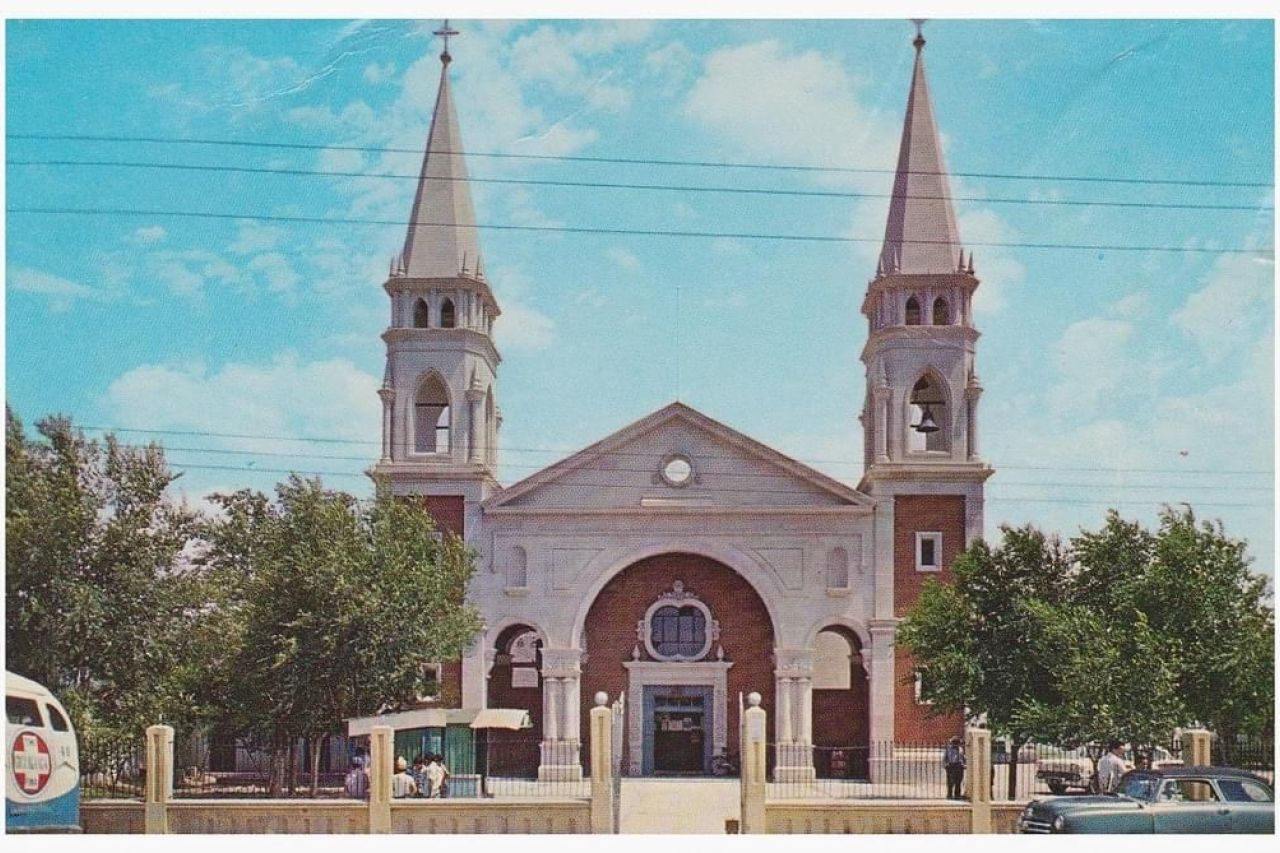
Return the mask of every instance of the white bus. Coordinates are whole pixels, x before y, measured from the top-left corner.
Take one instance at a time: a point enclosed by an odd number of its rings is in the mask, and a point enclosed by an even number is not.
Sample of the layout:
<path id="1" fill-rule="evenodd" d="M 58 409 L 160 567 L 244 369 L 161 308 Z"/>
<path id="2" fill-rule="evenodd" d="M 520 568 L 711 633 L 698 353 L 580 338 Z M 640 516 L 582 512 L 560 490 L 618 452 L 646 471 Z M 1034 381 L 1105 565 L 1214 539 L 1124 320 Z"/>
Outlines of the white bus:
<path id="1" fill-rule="evenodd" d="M 6 832 L 79 832 L 80 771 L 76 736 L 65 709 L 47 689 L 34 681 L 6 671 L 6 796 Z"/>

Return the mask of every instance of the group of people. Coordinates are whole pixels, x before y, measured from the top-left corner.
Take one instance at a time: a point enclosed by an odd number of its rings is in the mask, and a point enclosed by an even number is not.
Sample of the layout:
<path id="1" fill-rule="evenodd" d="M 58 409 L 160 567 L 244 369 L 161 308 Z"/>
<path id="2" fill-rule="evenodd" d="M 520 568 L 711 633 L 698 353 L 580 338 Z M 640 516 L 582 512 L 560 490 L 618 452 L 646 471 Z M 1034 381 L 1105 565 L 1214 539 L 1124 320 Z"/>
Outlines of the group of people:
<path id="1" fill-rule="evenodd" d="M 429 753 L 415 757 L 411 772 L 404 756 L 396 757 L 395 772 L 392 778 L 392 798 L 422 797 L 427 798 L 443 798 L 448 796 L 448 781 L 450 774 L 442 755 Z M 369 771 L 363 757 L 358 756 L 353 759 L 345 780 L 344 789 L 347 796 L 356 799 L 368 798 L 369 786 Z"/>

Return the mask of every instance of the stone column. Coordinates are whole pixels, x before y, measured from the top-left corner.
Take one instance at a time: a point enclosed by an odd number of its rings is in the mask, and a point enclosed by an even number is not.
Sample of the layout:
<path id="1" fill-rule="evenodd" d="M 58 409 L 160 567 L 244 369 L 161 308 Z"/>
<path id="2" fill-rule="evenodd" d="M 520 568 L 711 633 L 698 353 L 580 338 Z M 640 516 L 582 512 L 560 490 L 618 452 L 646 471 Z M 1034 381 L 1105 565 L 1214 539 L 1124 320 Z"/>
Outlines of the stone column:
<path id="1" fill-rule="evenodd" d="M 173 775 L 174 729 L 166 725 L 152 725 L 145 730 L 145 780 L 144 833 L 149 834 L 167 834 L 169 830 L 167 815 L 167 806 L 172 797 Z"/>
<path id="2" fill-rule="evenodd" d="M 869 740 L 871 749 L 869 765 L 872 782 L 882 781 L 886 762 L 892 759 L 892 749 L 895 736 L 894 727 L 895 701 L 895 670 L 894 641 L 897 619 L 873 619 L 868 626 L 871 637 L 871 663 L 869 674 L 870 733 Z"/>
<path id="3" fill-rule="evenodd" d="M 970 727 L 965 730 L 965 748 L 967 764 L 964 786 L 965 795 L 970 802 L 972 818 L 971 832 L 975 834 L 988 834 L 992 832 L 991 815 L 991 743 L 990 730 Z"/>
<path id="4" fill-rule="evenodd" d="M 462 688 L 461 704 L 463 708 L 487 708 L 487 690 L 488 676 L 491 662 L 482 643 L 478 642 L 465 653 L 462 659 Z M 468 523 L 468 529 L 473 529 Z"/>
<path id="5" fill-rule="evenodd" d="M 481 427 L 481 415 L 484 393 L 479 389 L 473 388 L 464 393 L 468 404 L 468 440 L 467 461 L 473 463 L 481 461 L 480 446 L 483 434 Z"/>
<path id="6" fill-rule="evenodd" d="M 383 834 L 392 832 L 391 812 L 394 740 L 394 729 L 389 726 L 374 726 L 371 731 L 370 741 L 369 794 L 369 833 Z"/>
<path id="7" fill-rule="evenodd" d="M 890 403 L 890 388 L 886 385 L 881 385 L 876 387 L 873 393 L 875 428 L 875 462 L 889 462 L 888 436 L 890 425 L 889 409 Z"/>
<path id="8" fill-rule="evenodd" d="M 613 819 L 613 791 L 612 776 L 613 768 L 612 743 L 613 711 L 608 706 L 608 695 L 602 691 L 594 696 L 595 705 L 590 712 L 591 778 L 591 830 L 593 834 L 608 834 L 617 832 Z"/>
<path id="9" fill-rule="evenodd" d="M 542 672 L 544 687 L 543 739 L 539 779 L 556 781 L 582 780 L 582 769 L 580 759 L 580 701 L 581 649 L 548 649 L 544 648 L 542 654 Z"/>
<path id="10" fill-rule="evenodd" d="M 767 715 L 761 707 L 761 695 L 753 691 L 747 696 L 748 706 L 742 713 L 740 741 L 741 777 L 740 781 L 741 811 L 740 831 L 744 834 L 760 834 L 767 831 L 765 807 L 766 787 L 766 749 Z"/>
<path id="11" fill-rule="evenodd" d="M 979 400 L 984 388 L 979 384 L 976 376 L 971 375 L 965 389 L 965 398 L 967 406 L 966 418 L 968 437 L 968 459 L 975 459 L 979 457 L 978 424 L 977 413 Z"/>
<path id="12" fill-rule="evenodd" d="M 1206 729 L 1191 729 L 1183 732 L 1183 751 L 1184 763 L 1188 766 L 1212 766 L 1211 752 L 1212 734 Z"/>
<path id="13" fill-rule="evenodd" d="M 390 462 L 392 458 L 392 440 L 393 410 L 396 393 L 393 388 L 384 386 L 379 390 L 378 394 L 382 402 L 382 447 L 381 462 Z"/>
<path id="14" fill-rule="evenodd" d="M 784 650 L 779 648 L 775 651 L 776 671 L 777 720 L 776 724 L 777 756 L 773 778 L 780 782 L 808 781 L 815 777 L 811 741 L 812 651 L 805 649 Z"/>

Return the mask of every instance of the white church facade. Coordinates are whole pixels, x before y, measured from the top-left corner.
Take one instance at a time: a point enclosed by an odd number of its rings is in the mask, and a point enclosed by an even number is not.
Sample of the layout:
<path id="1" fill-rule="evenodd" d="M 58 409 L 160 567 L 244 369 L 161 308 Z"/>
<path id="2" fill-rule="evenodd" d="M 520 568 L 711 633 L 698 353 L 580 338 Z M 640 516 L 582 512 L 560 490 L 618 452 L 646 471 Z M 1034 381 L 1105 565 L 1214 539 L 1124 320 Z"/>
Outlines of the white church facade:
<path id="1" fill-rule="evenodd" d="M 835 773 L 812 748 L 909 741 L 937 743 L 960 730 L 960 719 L 931 717 L 917 699 L 910 659 L 893 644 L 898 623 L 928 578 L 948 579 L 953 558 L 982 532 L 984 482 L 993 470 L 978 456 L 978 382 L 971 300 L 979 279 L 959 239 L 923 64 L 924 39 L 919 36 L 883 250 L 862 306 L 870 330 L 862 355 L 868 388 L 862 413 L 866 473 L 853 489 L 681 403 L 673 403 L 511 486 L 497 482 L 499 355 L 491 336 L 501 311 L 485 276 L 445 49 L 437 99 L 405 244 L 384 286 L 391 303 L 383 388 L 382 453 L 373 473 L 388 478 L 396 494 L 418 496 L 442 528 L 463 538 L 480 555 L 468 598 L 483 615 L 485 631 L 460 663 L 445 666 L 445 679 L 463 706 L 528 708 L 543 745 L 543 776 L 574 776 L 587 759 L 583 723 L 596 691 L 628 697 L 623 764 L 632 775 L 705 772 L 717 751 L 735 752 L 740 693 L 759 691 L 769 718 L 775 779 Z"/>

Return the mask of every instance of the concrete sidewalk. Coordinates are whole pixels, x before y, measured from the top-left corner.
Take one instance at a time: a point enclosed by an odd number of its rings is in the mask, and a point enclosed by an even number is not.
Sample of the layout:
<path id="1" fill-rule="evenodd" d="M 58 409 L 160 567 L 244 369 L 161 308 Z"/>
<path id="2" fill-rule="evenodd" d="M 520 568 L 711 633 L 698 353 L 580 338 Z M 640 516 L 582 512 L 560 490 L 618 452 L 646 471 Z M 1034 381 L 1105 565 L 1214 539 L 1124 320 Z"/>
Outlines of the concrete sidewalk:
<path id="1" fill-rule="evenodd" d="M 623 778 L 621 790 L 621 832 L 627 834 L 673 833 L 678 834 L 725 834 L 725 820 L 740 818 L 740 788 L 738 779 L 697 778 L 693 779 Z"/>

